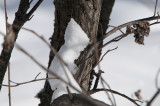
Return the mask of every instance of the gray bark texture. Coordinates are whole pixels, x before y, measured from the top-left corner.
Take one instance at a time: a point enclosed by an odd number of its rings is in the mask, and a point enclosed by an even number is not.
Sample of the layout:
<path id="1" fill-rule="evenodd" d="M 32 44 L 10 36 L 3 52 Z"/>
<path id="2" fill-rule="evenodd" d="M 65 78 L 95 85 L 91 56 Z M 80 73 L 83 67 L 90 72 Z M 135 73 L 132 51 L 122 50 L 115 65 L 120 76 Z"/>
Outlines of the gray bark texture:
<path id="1" fill-rule="evenodd" d="M 52 96 L 53 93 L 54 95 L 54 91 L 52 91 L 48 81 L 46 79 L 45 85 L 42 91 L 36 95 L 40 98 L 40 102 L 39 106 L 84 106 L 85 103 L 85 106 L 109 106 L 99 101 L 97 101 L 93 99 L 88 96 L 83 96 L 88 94 L 86 93 L 92 88 L 90 88 L 92 81 L 93 76 L 89 74 L 91 74 L 93 69 L 98 61 L 99 57 L 101 54 L 101 50 L 98 49 L 102 46 L 103 42 L 100 43 L 97 48 L 98 52 L 97 51 L 97 55 L 94 48 L 88 56 L 89 49 L 94 46 L 94 43 L 103 39 L 103 35 L 106 31 L 108 27 L 109 19 L 112 9 L 114 2 L 114 0 L 54 0 L 55 10 L 55 17 L 54 32 L 51 38 L 51 45 L 58 51 L 64 43 L 64 36 L 67 25 L 71 18 L 75 18 L 74 19 L 82 28 L 87 34 L 89 38 L 92 43 L 87 46 L 84 51 L 82 51 L 78 59 L 75 60 L 75 64 L 77 65 L 78 69 L 78 70 L 74 77 L 82 88 L 84 94 L 82 95 L 80 94 L 74 95 L 73 94 L 71 99 L 69 95 L 63 95 L 55 100 L 52 104 L 53 105 L 50 104 Z M 50 58 L 48 66 L 49 67 L 54 57 L 54 53 L 50 52 Z M 88 55 L 87 57 L 85 56 Z"/>

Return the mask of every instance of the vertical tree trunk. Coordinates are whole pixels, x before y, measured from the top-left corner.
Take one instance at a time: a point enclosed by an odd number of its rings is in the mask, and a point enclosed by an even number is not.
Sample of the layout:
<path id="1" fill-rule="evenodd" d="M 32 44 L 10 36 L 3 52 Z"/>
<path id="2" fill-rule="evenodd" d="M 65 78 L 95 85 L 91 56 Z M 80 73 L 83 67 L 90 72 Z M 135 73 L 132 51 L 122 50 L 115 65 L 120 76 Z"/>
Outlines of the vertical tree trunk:
<path id="1" fill-rule="evenodd" d="M 90 79 L 90 74 L 97 61 L 98 61 L 96 57 L 95 51 L 93 50 L 89 56 L 84 60 L 91 46 L 92 47 L 93 46 L 93 42 L 100 40 L 102 40 L 103 36 L 103 35 L 106 31 L 108 24 L 110 15 L 114 2 L 114 0 L 54 0 L 55 10 L 55 17 L 54 32 L 51 38 L 51 45 L 58 51 L 60 48 L 64 43 L 64 35 L 67 25 L 70 20 L 71 16 L 78 23 L 87 34 L 92 43 L 87 46 L 84 51 L 82 51 L 79 57 L 75 62 L 78 68 L 78 70 L 75 76 L 76 79 L 85 93 L 89 90 L 90 84 L 89 85 Z M 52 90 L 47 80 L 44 87 L 44 89 L 38 95 L 41 101 L 42 102 L 38 105 L 41 106 L 50 106 L 51 99 L 53 91 Z M 54 55 L 51 51 L 50 56 L 50 58 L 48 67 L 49 67 L 54 57 Z M 102 46 L 102 42 L 101 42 L 98 47 Z M 99 57 L 101 53 L 100 49 L 98 56 Z"/>
<path id="2" fill-rule="evenodd" d="M 89 87 L 90 73 L 92 71 L 93 67 L 96 63 L 96 56 L 95 51 L 90 51 L 92 52 L 88 58 L 84 60 L 84 59 L 88 52 L 87 52 L 93 45 L 95 39 L 96 41 L 97 36 L 98 26 L 102 4 L 102 0 L 87 0 L 89 1 L 81 0 L 76 0 L 74 3 L 74 11 L 72 15 L 73 17 L 82 28 L 87 34 L 89 38 L 92 43 L 87 46 L 84 51 L 82 51 L 78 59 L 75 61 L 78 68 L 78 70 L 75 76 L 76 79 L 80 85 L 82 89 L 86 92 L 87 92 Z M 88 75 L 88 76 L 85 75 L 89 74 Z"/>
<path id="3" fill-rule="evenodd" d="M 110 15 L 114 2 L 114 0 L 90 0 L 86 1 L 82 0 L 77 0 L 75 4 L 74 3 L 74 8 L 75 12 L 73 12 L 73 16 L 75 19 L 81 26 L 88 35 L 88 36 L 93 43 L 87 46 L 85 50 L 81 53 L 80 57 L 76 60 L 76 63 L 79 68 L 79 69 L 75 76 L 78 82 L 83 89 L 84 90 L 87 92 L 90 88 L 90 83 L 89 85 L 90 79 L 90 75 L 94 67 L 98 61 L 99 57 L 101 53 L 101 50 L 98 49 L 102 46 L 103 42 L 102 42 L 98 45 L 97 50 L 99 50 L 98 54 L 98 58 L 96 58 L 96 54 L 97 56 L 95 49 L 92 51 L 90 52 L 92 52 L 88 57 L 87 59 L 84 59 L 88 53 L 91 47 L 94 46 L 94 42 L 102 40 L 103 36 L 103 35 L 108 27 L 109 19 Z M 79 6 L 82 5 L 81 7 Z M 85 2 L 82 2 L 83 1 Z"/>

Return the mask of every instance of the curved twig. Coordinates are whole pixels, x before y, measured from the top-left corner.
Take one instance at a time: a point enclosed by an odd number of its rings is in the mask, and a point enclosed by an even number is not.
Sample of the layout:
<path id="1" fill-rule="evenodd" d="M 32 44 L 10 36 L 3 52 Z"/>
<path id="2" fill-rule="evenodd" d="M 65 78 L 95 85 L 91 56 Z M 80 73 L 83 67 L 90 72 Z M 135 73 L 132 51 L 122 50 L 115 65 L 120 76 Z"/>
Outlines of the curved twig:
<path id="1" fill-rule="evenodd" d="M 151 99 L 147 104 L 146 106 L 151 106 L 151 105 L 155 99 L 160 93 L 160 89 L 158 89 L 156 93 L 155 93 Z"/>
<path id="2" fill-rule="evenodd" d="M 36 79 L 24 82 L 18 83 L 13 81 L 9 81 L 15 84 L 13 85 L 0 84 L 0 86 L 11 87 L 15 87 L 26 84 L 39 81 L 51 79 L 58 79 L 56 78 L 43 78 L 39 79 Z"/>
<path id="3" fill-rule="evenodd" d="M 141 106 L 135 102 L 137 101 L 142 102 L 138 100 L 135 100 L 129 97 L 124 94 L 121 93 L 114 90 L 108 89 L 95 89 L 97 90 L 92 90 L 88 92 L 90 95 L 96 93 L 96 92 L 105 91 L 112 92 L 110 93 L 116 94 L 125 98 L 133 103 L 137 106 Z"/>

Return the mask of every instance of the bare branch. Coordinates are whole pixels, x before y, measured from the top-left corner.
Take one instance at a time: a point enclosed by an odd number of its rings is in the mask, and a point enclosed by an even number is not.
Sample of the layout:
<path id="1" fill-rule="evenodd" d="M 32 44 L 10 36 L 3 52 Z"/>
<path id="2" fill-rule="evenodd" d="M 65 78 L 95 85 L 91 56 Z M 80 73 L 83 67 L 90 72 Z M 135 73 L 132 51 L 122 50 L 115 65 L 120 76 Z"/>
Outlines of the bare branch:
<path id="1" fill-rule="evenodd" d="M 33 16 L 31 16 L 34 12 L 39 6 L 43 1 L 44 0 L 39 0 L 30 11 L 27 15 L 28 19 L 30 20 Z M 33 0 L 31 0 L 30 2 L 31 4 Z M 30 17 L 30 18 L 29 19 L 29 17 Z"/>
<path id="2" fill-rule="evenodd" d="M 149 17 L 145 18 L 132 21 L 126 23 L 118 26 L 115 28 L 114 28 L 105 34 L 103 38 L 104 39 L 111 35 L 117 31 L 125 27 L 130 26 L 134 24 L 139 24 L 137 23 L 147 21 L 151 21 L 155 20 L 160 19 L 160 17 L 158 16 L 152 16 L 154 17 Z"/>
<path id="3" fill-rule="evenodd" d="M 71 85 L 70 81 L 69 83 L 64 80 L 59 76 L 55 74 L 53 74 L 55 73 L 51 71 L 45 67 L 41 64 L 32 56 L 19 45 L 17 44 L 15 44 L 15 47 L 26 55 L 34 62 L 39 66 L 45 71 L 50 74 L 54 76 L 58 79 L 67 84 L 75 90 L 80 93 L 82 92 L 80 91 L 72 85 Z M 54 48 L 50 46 L 48 47 L 51 47 L 51 50 L 54 50 Z M 6 85 L 0 84 L 1 86 L 0 87 L 3 86 L 8 86 Z M 45 39 L 41 39 L 44 40 L 45 42 L 46 43 L 49 45 L 47 42 L 48 41 L 45 41 Z M 39 36 L 37 33 L 31 30 L 33 32 L 38 35 L 36 36 Z M 57 53 L 55 50 L 54 53 Z M 18 85 L 14 85 L 14 86 L 18 86 L 19 84 Z M 33 82 L 36 81 L 35 79 Z M 29 82 L 24 82 L 27 83 Z M 40 38 L 42 38 L 41 36 Z M 3 36 L 3 33 L 2 34 Z"/>
<path id="4" fill-rule="evenodd" d="M 71 87 L 78 92 L 81 93 L 81 91 L 80 91 L 75 87 L 66 81 L 56 74 L 53 74 L 55 73 L 45 67 L 41 64 L 32 56 L 19 45 L 17 44 L 15 44 L 16 48 L 20 50 L 22 52 L 27 56 L 34 62 L 39 66 L 41 67 L 39 68 L 41 68 L 48 73 L 56 77 L 57 78 L 61 81 L 65 83 Z"/>
<path id="5" fill-rule="evenodd" d="M 113 106 L 117 105 L 113 103 L 115 103 L 116 103 L 114 98 L 114 102 L 113 101 L 110 96 L 108 92 L 107 91 L 105 92 L 109 100 Z M 105 89 L 104 81 L 102 77 L 101 78 L 101 83 L 103 88 Z M 109 84 L 106 83 L 106 84 L 109 88 L 110 89 L 111 89 L 109 85 Z M 112 97 L 114 97 L 113 94 Z M 111 92 L 111 94 L 112 94 L 112 93 Z"/>
<path id="6" fill-rule="evenodd" d="M 70 83 L 71 83 L 70 79 L 67 73 L 65 68 L 63 67 L 66 66 L 67 68 L 72 74 L 73 75 L 72 71 L 69 67 L 67 63 L 66 65 L 66 63 L 57 52 L 54 47 L 51 46 L 44 38 L 44 37 L 39 35 L 39 34 L 32 30 L 27 28 L 22 27 L 22 29 L 23 29 L 32 33 L 35 35 L 37 36 L 35 37 L 37 37 L 45 43 L 51 50 L 54 54 L 55 55 L 57 56 L 60 62 L 61 67 L 62 67 L 67 78 L 69 82 Z"/>
<path id="7" fill-rule="evenodd" d="M 160 19 L 160 16 L 156 16 L 154 17 L 149 17 L 145 18 L 132 21 L 126 23 L 118 26 L 115 28 L 114 28 L 105 34 L 104 33 L 103 39 L 102 39 L 96 43 L 96 46 L 98 46 L 103 40 L 117 31 L 125 27 L 130 26 L 135 24 L 139 24 L 137 23 L 147 21 L 151 21 L 155 20 Z M 104 47 L 111 43 L 112 42 L 116 42 L 120 40 L 128 35 L 128 33 L 124 33 L 126 34 L 123 34 L 114 38 L 110 41 L 105 44 L 100 48 L 98 49 L 100 50 Z M 84 61 L 88 58 L 94 49 L 93 45 L 92 47 L 89 48 L 88 52 L 83 59 L 83 61 Z M 85 62 L 84 62 L 82 64 L 83 67 L 85 64 Z"/>
<path id="8" fill-rule="evenodd" d="M 147 104 L 146 106 L 151 106 L 151 105 L 155 99 L 160 93 L 160 89 L 157 90 L 157 91 L 150 100 Z"/>
<path id="9" fill-rule="evenodd" d="M 37 74 L 34 80 L 38 79 L 37 78 L 41 73 L 41 72 Z"/>
<path id="10" fill-rule="evenodd" d="M 98 73 L 95 73 L 95 70 L 94 73 L 94 74 L 96 77 L 95 83 L 93 89 L 97 89 L 99 80 L 101 78 L 101 74 L 104 73 L 102 70 L 99 70 Z"/>
<path id="11" fill-rule="evenodd" d="M 58 79 L 56 78 L 43 78 L 39 79 L 36 79 L 24 82 L 18 83 L 13 81 L 9 81 L 15 84 L 13 85 L 0 84 L 0 86 L 11 87 L 15 87 L 19 86 L 30 83 L 40 81 L 51 79 Z"/>
<path id="12" fill-rule="evenodd" d="M 151 23 L 150 26 L 157 24 L 160 24 L 160 22 L 153 22 L 155 23 Z"/>
<path id="13" fill-rule="evenodd" d="M 7 11 L 6 0 L 4 0 L 4 4 L 5 12 L 5 18 L 6 30 L 6 36 L 8 32 L 8 27 L 7 26 L 8 20 Z"/>
<path id="14" fill-rule="evenodd" d="M 158 0 L 156 0 L 154 12 L 154 15 L 153 16 L 157 15 L 156 14 L 156 12 Z"/>
<path id="15" fill-rule="evenodd" d="M 101 58 L 97 64 L 99 64 L 103 59 L 106 55 L 107 54 L 110 52 L 115 50 L 118 49 L 118 45 L 116 48 L 111 49 L 107 50 L 107 51 Z M 97 66 L 96 64 L 95 66 Z M 94 68 L 95 68 L 95 67 L 94 66 Z"/>
<path id="16" fill-rule="evenodd" d="M 92 68 L 94 69 L 103 59 L 105 55 L 112 51 L 117 49 L 119 47 L 117 47 L 113 49 L 109 49 L 102 57 L 99 61 L 100 62 L 96 62 L 98 63 Z M 90 71 L 86 74 L 82 80 L 85 80 L 87 76 L 91 73 L 92 70 Z"/>
<path id="17" fill-rule="evenodd" d="M 141 106 L 135 102 L 137 101 L 142 102 L 138 100 L 135 100 L 129 97 L 124 94 L 121 93 L 114 90 L 108 89 L 102 89 L 104 88 L 100 89 L 92 90 L 87 93 L 92 94 L 93 94 L 97 92 L 104 91 L 111 92 L 112 93 L 123 97 L 135 104 L 137 106 Z"/>
<path id="18" fill-rule="evenodd" d="M 158 85 L 158 80 L 160 73 L 160 69 L 159 69 L 156 75 L 155 81 L 155 85 L 157 89 L 160 89 L 160 87 Z"/>
<path id="19" fill-rule="evenodd" d="M 2 84 L 3 80 L 7 67 L 8 63 L 10 59 L 11 55 L 14 45 L 15 42 L 18 36 L 18 34 L 21 28 L 24 24 L 26 22 L 30 19 L 29 18 L 41 3 L 40 1 L 42 1 L 44 0 L 39 0 L 39 2 L 36 3 L 38 4 L 32 8 L 34 9 L 30 9 L 33 10 L 29 12 L 31 13 L 27 14 L 27 12 L 30 6 L 29 0 L 20 0 L 20 2 L 18 10 L 15 14 L 15 18 L 13 22 L 12 27 L 13 28 L 9 29 L 14 31 L 10 31 L 15 34 L 11 34 L 12 36 L 12 38 L 10 42 L 9 39 L 7 38 L 10 38 L 11 36 L 7 33 L 6 32 L 5 42 L 4 40 L 3 47 L 3 48 L 1 52 L 0 59 L 0 84 Z M 5 14 L 6 24 L 7 22 L 7 15 L 5 11 L 6 16 Z M 15 26 L 20 26 L 17 28 L 13 26 Z M 1 87 L 0 85 L 0 89 L 1 91 Z M 6 39 L 7 39 L 8 39 L 7 41 Z M 6 12 L 6 9 L 5 10 Z"/>
<path id="20" fill-rule="evenodd" d="M 8 63 L 8 86 L 9 84 L 8 88 L 8 92 L 9 102 L 9 106 L 11 106 L 11 94 L 10 81 L 10 63 Z"/>
<path id="21" fill-rule="evenodd" d="M 111 89 L 110 85 L 102 78 L 104 77 L 101 77 L 101 84 L 102 82 L 104 86 L 105 83 L 106 85 L 109 89 Z M 115 104 L 115 106 L 116 106 L 116 101 L 114 96 L 113 93 L 111 93 L 113 100 Z M 104 87 L 105 89 L 105 86 Z M 107 93 L 107 92 L 106 91 L 106 93 Z"/>

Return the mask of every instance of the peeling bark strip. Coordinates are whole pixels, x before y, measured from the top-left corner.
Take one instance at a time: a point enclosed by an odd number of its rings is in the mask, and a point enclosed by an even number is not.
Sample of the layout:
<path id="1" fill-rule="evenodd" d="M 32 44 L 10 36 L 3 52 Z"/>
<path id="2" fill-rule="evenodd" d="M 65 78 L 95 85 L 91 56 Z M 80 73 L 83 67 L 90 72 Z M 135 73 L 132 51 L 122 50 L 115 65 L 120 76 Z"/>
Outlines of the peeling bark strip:
<path id="1" fill-rule="evenodd" d="M 20 0 L 20 2 L 18 10 L 15 14 L 15 18 L 12 25 L 12 30 L 9 30 L 13 32 L 13 34 L 11 35 L 15 36 L 11 38 L 15 38 L 11 40 L 13 41 L 12 43 L 8 43 L 9 41 L 5 39 L 9 39 L 7 37 L 11 36 L 9 34 L 9 36 L 7 35 L 4 40 L 5 40 L 3 44 L 3 49 L 0 56 L 0 84 L 2 84 L 3 80 L 7 67 L 8 63 L 10 59 L 11 55 L 14 45 L 14 43 L 15 43 L 18 36 L 18 34 L 21 28 L 24 24 L 25 22 L 29 21 L 31 16 L 34 12 L 39 6 L 42 2 L 44 0 L 39 0 L 34 6 L 27 14 L 27 12 L 30 7 L 31 2 L 29 1 L 31 0 Z M 0 85 L 0 89 L 1 91 L 1 87 Z"/>
<path id="2" fill-rule="evenodd" d="M 64 43 L 64 34 L 69 21 L 70 21 L 71 16 L 78 23 L 87 34 L 91 41 L 93 43 L 93 39 L 96 38 L 96 40 L 100 40 L 106 31 L 108 24 L 110 15 L 114 2 L 114 0 L 54 0 L 55 8 L 55 17 L 54 32 L 51 38 L 51 45 L 58 51 Z M 76 79 L 80 85 L 86 93 L 89 89 L 89 87 L 90 75 L 86 77 L 85 77 L 89 72 L 89 75 L 96 62 L 96 56 L 93 50 L 92 53 L 85 61 L 82 60 L 87 53 L 89 49 L 93 44 L 91 44 L 86 47 L 84 51 L 82 51 L 80 56 L 75 62 L 79 69 L 75 76 Z M 41 102 L 38 106 L 50 106 L 51 98 L 53 93 L 49 84 L 47 80 L 46 81 L 44 88 L 40 94 L 40 98 Z M 50 52 L 50 57 L 48 67 L 49 67 L 54 57 L 54 53 Z M 63 99 L 59 99 L 60 101 L 58 101 L 60 105 L 58 106 L 64 106 L 60 104 L 67 101 L 61 101 Z M 66 106 L 70 106 L 70 102 L 67 103 L 69 104 L 65 104 Z M 81 105 L 80 101 L 79 104 L 74 106 L 81 106 Z M 66 98 L 65 94 L 59 98 L 63 97 Z M 56 105 L 53 102 L 52 106 Z M 100 53 L 99 51 L 99 55 L 100 57 Z M 82 66 L 83 61 L 84 63 Z M 100 21 L 101 25 L 99 23 Z M 100 44 L 99 47 L 101 46 Z M 74 97 L 77 98 L 79 97 Z M 90 105 L 85 105 L 88 106 Z"/>

